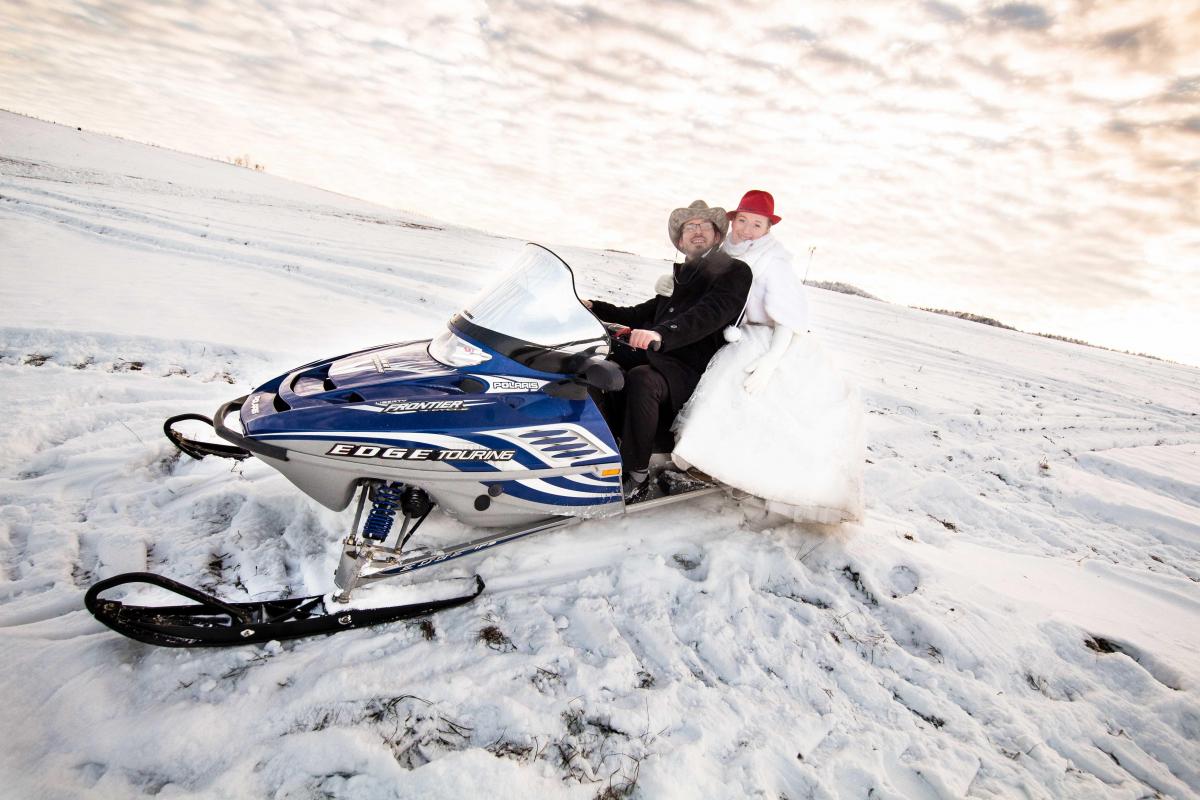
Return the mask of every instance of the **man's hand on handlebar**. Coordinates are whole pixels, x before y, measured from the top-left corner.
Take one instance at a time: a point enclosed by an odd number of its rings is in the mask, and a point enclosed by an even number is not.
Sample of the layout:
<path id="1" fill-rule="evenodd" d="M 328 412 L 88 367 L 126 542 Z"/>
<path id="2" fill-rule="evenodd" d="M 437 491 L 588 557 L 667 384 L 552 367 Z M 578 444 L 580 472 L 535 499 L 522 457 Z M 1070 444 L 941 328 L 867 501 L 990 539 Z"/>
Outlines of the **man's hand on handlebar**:
<path id="1" fill-rule="evenodd" d="M 640 349 L 659 350 L 661 345 L 661 335 L 654 331 L 639 329 L 635 329 L 615 323 L 604 322 L 603 324 L 610 336 L 634 349 Z"/>
<path id="2" fill-rule="evenodd" d="M 629 343 L 632 348 L 645 350 L 650 349 L 657 350 L 661 344 L 661 335 L 654 331 L 639 329 L 630 330 L 629 337 Z"/>

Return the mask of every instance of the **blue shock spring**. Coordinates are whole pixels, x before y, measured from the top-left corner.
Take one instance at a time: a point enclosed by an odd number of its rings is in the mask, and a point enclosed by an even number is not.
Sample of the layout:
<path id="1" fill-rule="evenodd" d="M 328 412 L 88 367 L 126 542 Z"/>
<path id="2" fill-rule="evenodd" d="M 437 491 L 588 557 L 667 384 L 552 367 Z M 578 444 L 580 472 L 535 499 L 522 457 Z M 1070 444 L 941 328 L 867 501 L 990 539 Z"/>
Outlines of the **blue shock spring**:
<path id="1" fill-rule="evenodd" d="M 363 526 L 362 535 L 367 538 L 379 541 L 387 540 L 391 530 L 396 512 L 400 505 L 400 500 L 404 485 L 396 482 L 378 484 L 372 499 L 372 507 Z"/>

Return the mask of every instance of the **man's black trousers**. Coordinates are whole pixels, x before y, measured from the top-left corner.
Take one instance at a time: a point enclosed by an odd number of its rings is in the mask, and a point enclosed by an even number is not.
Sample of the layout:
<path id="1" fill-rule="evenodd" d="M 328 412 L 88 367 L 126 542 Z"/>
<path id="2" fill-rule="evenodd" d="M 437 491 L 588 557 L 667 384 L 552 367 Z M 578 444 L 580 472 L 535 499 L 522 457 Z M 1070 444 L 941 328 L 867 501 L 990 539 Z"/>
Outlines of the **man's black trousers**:
<path id="1" fill-rule="evenodd" d="M 672 420 L 669 398 L 669 386 L 665 377 L 648 363 L 645 352 L 618 345 L 611 358 L 625 370 L 625 385 L 622 391 L 604 393 L 593 391 L 592 395 L 614 435 L 619 438 L 621 458 L 625 472 L 646 470 L 660 427 L 666 429 Z"/>

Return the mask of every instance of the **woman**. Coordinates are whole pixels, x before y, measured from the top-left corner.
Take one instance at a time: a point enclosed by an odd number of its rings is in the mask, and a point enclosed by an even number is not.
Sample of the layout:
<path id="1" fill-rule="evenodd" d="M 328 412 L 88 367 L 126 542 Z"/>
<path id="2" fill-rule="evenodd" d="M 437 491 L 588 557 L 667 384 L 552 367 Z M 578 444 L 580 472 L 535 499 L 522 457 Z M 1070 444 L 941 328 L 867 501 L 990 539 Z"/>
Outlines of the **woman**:
<path id="1" fill-rule="evenodd" d="M 755 276 L 739 326 L 727 330 L 728 344 L 712 359 L 696 391 L 675 421 L 676 445 L 673 456 L 680 467 L 694 466 L 725 484 L 761 500 L 768 510 L 801 522 L 832 523 L 857 520 L 862 516 L 862 468 L 866 450 L 862 410 L 856 391 L 841 378 L 810 329 L 806 292 L 787 250 L 773 237 L 772 228 L 780 222 L 771 194 L 754 189 L 746 193 L 737 209 L 728 213 L 732 230 L 721 248 L 750 266 Z"/>

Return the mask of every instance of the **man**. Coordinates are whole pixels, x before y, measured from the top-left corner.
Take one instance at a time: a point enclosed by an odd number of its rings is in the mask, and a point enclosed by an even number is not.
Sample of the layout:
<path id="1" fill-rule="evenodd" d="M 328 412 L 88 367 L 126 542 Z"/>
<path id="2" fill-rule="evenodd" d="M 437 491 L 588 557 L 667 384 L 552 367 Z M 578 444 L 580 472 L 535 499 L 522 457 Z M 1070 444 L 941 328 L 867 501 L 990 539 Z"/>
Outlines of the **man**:
<path id="1" fill-rule="evenodd" d="M 617 347 L 612 358 L 626 370 L 625 390 L 601 399 L 600 405 L 612 430 L 620 435 L 620 450 L 625 472 L 623 487 L 627 503 L 643 499 L 649 488 L 648 465 L 659 423 L 673 419 L 695 389 L 710 359 L 725 342 L 722 330 L 734 323 L 744 307 L 752 281 L 751 268 L 718 249 L 729 225 L 725 210 L 697 200 L 686 208 L 677 208 L 669 215 L 668 230 L 672 243 L 685 257 L 684 263 L 675 265 L 670 295 L 659 295 L 636 306 L 620 307 L 600 301 L 586 303 L 600 319 L 630 327 L 629 348 Z"/>

